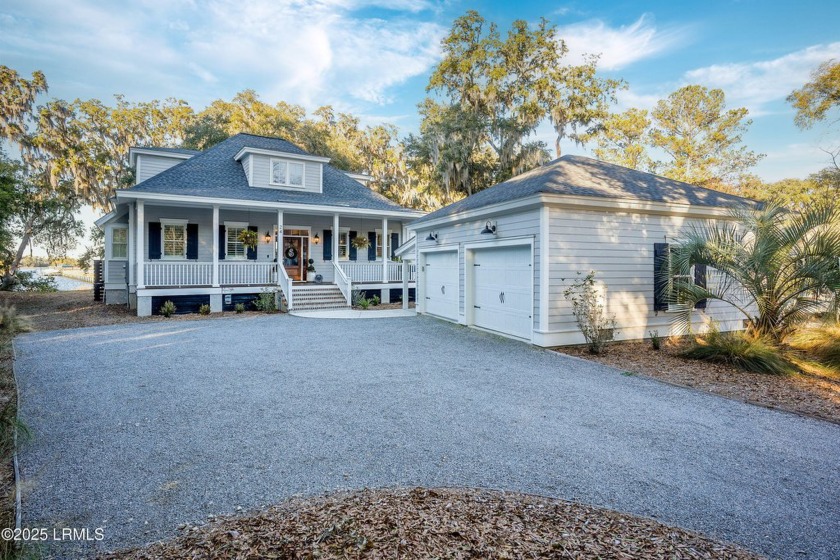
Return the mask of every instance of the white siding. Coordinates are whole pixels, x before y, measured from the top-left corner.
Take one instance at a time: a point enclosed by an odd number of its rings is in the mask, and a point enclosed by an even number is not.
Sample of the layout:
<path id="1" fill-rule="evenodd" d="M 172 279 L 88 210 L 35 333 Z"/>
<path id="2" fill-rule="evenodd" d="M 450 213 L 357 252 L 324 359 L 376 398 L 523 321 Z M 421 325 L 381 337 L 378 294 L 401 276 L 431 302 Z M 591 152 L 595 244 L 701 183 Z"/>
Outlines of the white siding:
<path id="1" fill-rule="evenodd" d="M 446 226 L 421 229 L 416 232 L 418 253 L 428 248 L 453 246 L 458 248 L 459 256 L 459 284 L 460 288 L 459 305 L 460 322 L 466 325 L 465 300 L 465 244 L 479 242 L 527 237 L 534 239 L 534 305 L 533 324 L 536 329 L 539 324 L 539 278 L 541 242 L 539 238 L 540 218 L 538 209 L 534 209 L 491 218 L 497 225 L 497 236 L 480 233 L 485 226 L 486 218 Z M 431 230 L 439 235 L 437 242 L 425 240 Z M 418 292 L 417 300 L 422 301 L 424 294 Z M 418 282 L 418 291 L 422 292 L 422 282 Z"/>
<path id="2" fill-rule="evenodd" d="M 654 243 L 673 243 L 680 232 L 698 221 L 682 217 L 661 215 L 599 212 L 549 208 L 550 251 L 549 266 L 549 326 L 547 336 L 556 344 L 575 344 L 584 342 L 571 311 L 571 306 L 562 293 L 578 276 L 579 271 L 583 276 L 592 270 L 596 271 L 596 279 L 606 297 L 608 313 L 615 315 L 618 325 L 617 339 L 639 339 L 649 337 L 650 331 L 658 330 L 661 337 L 677 333 L 674 313 L 653 311 L 654 285 Z M 704 313 L 698 310 L 692 312 L 693 329 L 702 329 L 709 317 L 716 319 L 722 330 L 740 329 L 742 316 L 732 307 L 717 301 L 710 301 Z M 710 270 L 708 282 L 714 281 Z"/>
<path id="3" fill-rule="evenodd" d="M 211 262 L 213 257 L 212 209 L 176 207 L 145 206 L 146 225 L 144 261 L 148 263 L 148 223 L 158 221 L 162 218 L 177 219 L 187 219 L 189 223 L 198 223 L 199 246 L 198 261 Z M 326 282 L 334 282 L 332 261 L 324 261 L 323 257 L 325 236 L 323 231 L 332 229 L 333 221 L 332 216 L 299 215 L 284 213 L 284 229 L 297 228 L 310 228 L 310 253 L 309 257 L 313 259 L 317 274 L 321 274 Z M 275 247 L 273 242 L 266 244 L 264 238 L 267 231 L 273 233 L 277 222 L 277 212 L 254 212 L 221 209 L 220 214 L 220 224 L 227 222 L 245 222 L 258 228 L 257 262 L 275 262 Z M 381 228 L 382 220 L 351 218 L 341 218 L 340 227 L 359 232 L 363 235 Z M 403 227 L 400 222 L 389 220 L 389 233 L 400 233 Z M 319 234 L 320 244 L 314 245 L 311 241 L 315 234 Z M 130 232 L 130 239 L 134 238 Z M 363 253 L 366 257 L 366 248 Z"/>
<path id="4" fill-rule="evenodd" d="M 254 187 L 289 189 L 287 190 L 310 192 L 321 192 L 321 163 L 305 161 L 293 159 L 285 160 L 294 163 L 304 163 L 304 187 L 286 187 L 270 184 L 270 161 L 273 159 L 284 159 L 280 157 L 252 154 L 242 160 L 243 166 L 249 165 L 246 162 L 249 157 L 252 161 L 253 177 L 249 175 L 250 170 L 246 171 L 250 185 Z"/>
<path id="5" fill-rule="evenodd" d="M 183 158 L 170 157 L 159 155 L 137 154 L 136 173 L 136 184 L 146 180 L 174 166 L 187 160 Z"/>

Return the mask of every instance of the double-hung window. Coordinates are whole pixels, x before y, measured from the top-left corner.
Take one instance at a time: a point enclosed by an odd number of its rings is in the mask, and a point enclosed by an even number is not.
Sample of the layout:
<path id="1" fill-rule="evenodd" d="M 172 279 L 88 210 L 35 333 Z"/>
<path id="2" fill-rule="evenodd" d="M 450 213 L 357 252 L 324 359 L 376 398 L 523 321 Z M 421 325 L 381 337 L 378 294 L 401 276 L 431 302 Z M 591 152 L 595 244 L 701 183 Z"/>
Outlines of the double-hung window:
<path id="1" fill-rule="evenodd" d="M 349 257 L 348 251 L 349 243 L 349 230 L 342 230 L 339 235 L 339 241 L 338 245 L 339 253 L 339 259 L 347 260 Z"/>
<path id="2" fill-rule="evenodd" d="M 128 252 L 128 227 L 114 227 L 112 230 L 111 255 L 111 259 L 123 259 L 127 258 Z"/>
<path id="3" fill-rule="evenodd" d="M 271 179 L 270 184 L 275 185 L 301 187 L 304 185 L 304 164 L 296 162 L 275 159 L 271 159 Z"/>
<path id="4" fill-rule="evenodd" d="M 249 228 L 247 223 L 238 223 L 225 222 L 225 228 L 227 236 L 226 243 L 226 259 L 246 259 L 247 255 L 246 249 L 240 238 L 241 233 Z"/>
<path id="5" fill-rule="evenodd" d="M 186 259 L 187 234 L 186 229 L 186 221 L 179 221 L 173 220 L 169 221 L 161 219 L 163 239 L 162 256 L 165 259 Z"/>

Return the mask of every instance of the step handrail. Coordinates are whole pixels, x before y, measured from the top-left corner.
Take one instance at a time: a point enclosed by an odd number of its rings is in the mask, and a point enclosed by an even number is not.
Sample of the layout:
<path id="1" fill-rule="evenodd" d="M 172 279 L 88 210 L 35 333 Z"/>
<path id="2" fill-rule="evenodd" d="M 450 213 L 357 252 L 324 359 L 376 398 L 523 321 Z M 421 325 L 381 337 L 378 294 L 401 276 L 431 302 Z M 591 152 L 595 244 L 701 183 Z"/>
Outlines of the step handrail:
<path id="1" fill-rule="evenodd" d="M 350 278 L 345 273 L 335 260 L 332 263 L 334 268 L 336 284 L 344 296 L 348 306 L 352 306 L 351 296 L 352 298 L 352 283 Z"/>
<path id="2" fill-rule="evenodd" d="M 280 263 L 278 263 L 278 267 L 280 274 L 278 275 L 280 287 L 286 298 L 287 304 L 287 308 L 289 311 L 293 310 L 293 297 L 292 290 L 293 284 L 284 266 Z"/>

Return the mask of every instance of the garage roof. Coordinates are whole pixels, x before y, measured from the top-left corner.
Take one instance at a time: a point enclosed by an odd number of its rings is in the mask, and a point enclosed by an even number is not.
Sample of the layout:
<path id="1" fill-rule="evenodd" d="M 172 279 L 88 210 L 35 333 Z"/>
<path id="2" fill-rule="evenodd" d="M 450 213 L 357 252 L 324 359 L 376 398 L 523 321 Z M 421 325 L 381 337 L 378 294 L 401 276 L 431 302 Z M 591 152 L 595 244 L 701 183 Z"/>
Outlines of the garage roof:
<path id="1" fill-rule="evenodd" d="M 730 207 L 736 205 L 755 205 L 755 201 L 636 170 L 578 155 L 565 155 L 546 164 L 456 202 L 416 220 L 417 224 L 443 217 L 541 194 L 565 195 L 613 199 L 634 200 L 713 207 Z"/>

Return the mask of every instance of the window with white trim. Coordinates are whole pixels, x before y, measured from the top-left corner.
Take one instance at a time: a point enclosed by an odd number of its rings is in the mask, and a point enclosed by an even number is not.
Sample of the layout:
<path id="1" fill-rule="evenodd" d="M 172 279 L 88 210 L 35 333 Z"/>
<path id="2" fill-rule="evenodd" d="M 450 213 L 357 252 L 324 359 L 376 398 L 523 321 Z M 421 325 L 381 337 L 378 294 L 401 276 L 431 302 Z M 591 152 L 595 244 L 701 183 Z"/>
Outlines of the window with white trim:
<path id="1" fill-rule="evenodd" d="M 381 230 L 376 230 L 376 258 L 378 259 L 382 257 L 383 243 L 382 244 L 383 238 Z"/>
<path id="2" fill-rule="evenodd" d="M 271 175 L 269 184 L 276 185 L 300 187 L 304 186 L 304 163 L 299 163 L 276 159 L 271 159 L 270 164 Z"/>
<path id="3" fill-rule="evenodd" d="M 248 223 L 239 223 L 225 222 L 226 238 L 226 259 L 239 259 L 243 260 L 247 258 L 247 251 L 244 245 L 240 239 L 240 234 L 248 228 Z"/>
<path id="4" fill-rule="evenodd" d="M 161 219 L 163 238 L 162 258 L 167 259 L 186 259 L 186 242 L 187 238 L 186 229 L 186 223 L 165 222 Z"/>
<path id="5" fill-rule="evenodd" d="M 688 305 L 683 301 L 681 296 L 677 287 L 678 282 L 694 283 L 694 265 L 686 273 L 682 273 L 686 271 L 678 271 L 681 273 L 669 274 L 668 289 L 668 312 L 674 312 L 684 311 Z M 668 271 L 674 271 L 672 264 L 672 258 L 675 253 L 681 249 L 676 245 L 670 245 L 668 255 Z"/>
<path id="6" fill-rule="evenodd" d="M 345 260 L 349 259 L 348 249 L 349 245 L 349 230 L 341 230 L 339 235 L 338 246 L 338 255 L 339 259 Z"/>
<path id="7" fill-rule="evenodd" d="M 112 229 L 111 252 L 111 259 L 125 259 L 128 255 L 128 227 L 115 227 Z"/>

